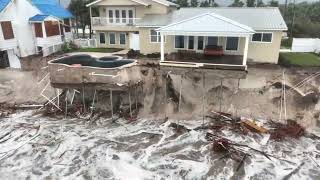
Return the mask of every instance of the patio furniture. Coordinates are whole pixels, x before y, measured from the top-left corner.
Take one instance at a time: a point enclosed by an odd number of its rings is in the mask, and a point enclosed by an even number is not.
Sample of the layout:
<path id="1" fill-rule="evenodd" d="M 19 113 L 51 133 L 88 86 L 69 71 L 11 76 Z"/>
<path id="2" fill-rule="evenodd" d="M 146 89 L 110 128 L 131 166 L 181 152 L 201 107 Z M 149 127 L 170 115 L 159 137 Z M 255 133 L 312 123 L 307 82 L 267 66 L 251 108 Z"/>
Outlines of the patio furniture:
<path id="1" fill-rule="evenodd" d="M 204 50 L 204 55 L 211 56 L 223 56 L 224 54 L 223 47 L 221 46 L 211 45 L 207 45 Z"/>

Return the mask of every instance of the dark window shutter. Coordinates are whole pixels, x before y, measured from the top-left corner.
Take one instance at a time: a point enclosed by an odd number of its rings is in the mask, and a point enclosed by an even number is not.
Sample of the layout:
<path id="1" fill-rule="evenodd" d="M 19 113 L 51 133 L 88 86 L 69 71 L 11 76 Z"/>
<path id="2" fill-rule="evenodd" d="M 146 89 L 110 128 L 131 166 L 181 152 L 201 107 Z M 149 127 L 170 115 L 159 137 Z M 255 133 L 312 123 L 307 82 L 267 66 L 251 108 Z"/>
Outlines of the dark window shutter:
<path id="1" fill-rule="evenodd" d="M 60 35 L 59 27 L 59 23 L 55 21 L 45 21 L 45 26 L 47 37 L 53 36 Z"/>
<path id="2" fill-rule="evenodd" d="M 12 25 L 10 21 L 4 21 L 2 22 L 1 23 L 1 29 L 2 27 L 3 35 L 5 40 L 12 39 L 14 38 L 14 35 Z"/>
<path id="3" fill-rule="evenodd" d="M 43 23 L 34 23 L 35 31 L 36 38 L 37 37 L 43 37 L 42 24 Z"/>

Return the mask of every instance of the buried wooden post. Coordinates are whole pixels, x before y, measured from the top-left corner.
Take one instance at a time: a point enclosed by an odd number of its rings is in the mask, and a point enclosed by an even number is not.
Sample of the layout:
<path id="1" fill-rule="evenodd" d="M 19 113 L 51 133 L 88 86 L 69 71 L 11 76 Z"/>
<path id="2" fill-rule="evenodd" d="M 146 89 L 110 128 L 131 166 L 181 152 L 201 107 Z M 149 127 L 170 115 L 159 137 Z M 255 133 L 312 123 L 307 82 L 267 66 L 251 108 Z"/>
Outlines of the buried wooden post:
<path id="1" fill-rule="evenodd" d="M 135 105 L 136 111 L 138 108 L 138 97 L 137 90 L 137 86 L 135 86 Z"/>
<path id="2" fill-rule="evenodd" d="M 203 84 L 202 89 L 202 114 L 203 118 L 202 116 L 203 120 L 202 124 L 204 127 L 205 121 L 205 74 L 203 71 L 202 77 L 203 75 L 202 80 L 203 78 L 203 82 L 202 86 Z"/>
<path id="3" fill-rule="evenodd" d="M 219 112 L 222 112 L 222 88 L 223 80 L 221 79 L 220 87 L 220 91 L 219 104 Z"/>
<path id="4" fill-rule="evenodd" d="M 131 89 L 129 86 L 129 104 L 130 114 L 131 120 L 133 116 L 132 115 L 132 109 L 131 104 L 132 106 L 131 97 Z"/>
<path id="5" fill-rule="evenodd" d="M 110 89 L 110 98 L 111 112 L 111 119 L 113 122 L 113 98 L 112 95 L 113 97 L 112 90 L 113 89 Z"/>
<path id="6" fill-rule="evenodd" d="M 96 95 L 96 90 L 95 88 L 94 95 L 91 107 L 91 115 L 90 115 L 91 117 L 94 111 L 94 106 Z"/>
<path id="7" fill-rule="evenodd" d="M 83 82 L 82 87 L 82 97 L 83 105 L 84 109 L 83 110 L 84 114 L 86 112 L 86 108 L 85 97 L 84 90 L 85 92 L 85 86 Z"/>
<path id="8" fill-rule="evenodd" d="M 181 79 L 180 83 L 179 98 L 178 111 L 180 114 L 181 110 L 181 106 L 182 94 L 182 89 L 183 75 L 181 75 L 180 78 Z"/>
<path id="9" fill-rule="evenodd" d="M 68 104 L 68 100 L 69 88 L 66 93 L 65 100 L 65 107 L 66 105 L 65 110 L 65 120 L 67 118 Z"/>
<path id="10" fill-rule="evenodd" d="M 57 89 L 57 105 L 60 109 L 60 96 L 59 89 Z"/>
<path id="11" fill-rule="evenodd" d="M 167 117 L 167 77 L 165 77 L 165 89 L 164 87 L 165 91 L 164 103 L 165 111 L 164 109 L 165 120 Z"/>

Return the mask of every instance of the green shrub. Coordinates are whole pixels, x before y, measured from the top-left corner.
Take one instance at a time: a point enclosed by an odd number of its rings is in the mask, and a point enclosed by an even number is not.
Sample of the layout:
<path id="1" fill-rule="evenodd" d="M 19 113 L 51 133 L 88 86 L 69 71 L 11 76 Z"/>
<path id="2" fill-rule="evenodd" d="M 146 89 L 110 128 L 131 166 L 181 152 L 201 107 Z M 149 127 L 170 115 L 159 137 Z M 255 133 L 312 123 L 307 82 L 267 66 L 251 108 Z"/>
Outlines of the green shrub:
<path id="1" fill-rule="evenodd" d="M 281 43 L 282 48 L 283 47 L 290 48 L 292 47 L 292 38 L 287 38 L 289 39 L 283 39 Z"/>

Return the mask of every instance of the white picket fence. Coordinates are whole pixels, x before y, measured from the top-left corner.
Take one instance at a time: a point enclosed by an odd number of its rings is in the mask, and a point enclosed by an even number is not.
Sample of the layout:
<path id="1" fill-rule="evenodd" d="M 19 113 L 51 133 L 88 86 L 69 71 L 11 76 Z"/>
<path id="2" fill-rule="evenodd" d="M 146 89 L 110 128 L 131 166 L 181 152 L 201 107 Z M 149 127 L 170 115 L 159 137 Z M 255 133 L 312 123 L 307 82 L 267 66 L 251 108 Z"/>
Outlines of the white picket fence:
<path id="1" fill-rule="evenodd" d="M 90 48 L 97 47 L 97 44 L 96 39 L 74 39 L 74 43 L 78 46 L 82 48 Z"/>
<path id="2" fill-rule="evenodd" d="M 294 52 L 314 52 L 319 53 L 320 51 L 320 39 L 314 38 L 293 38 L 292 47 L 291 51 Z"/>

